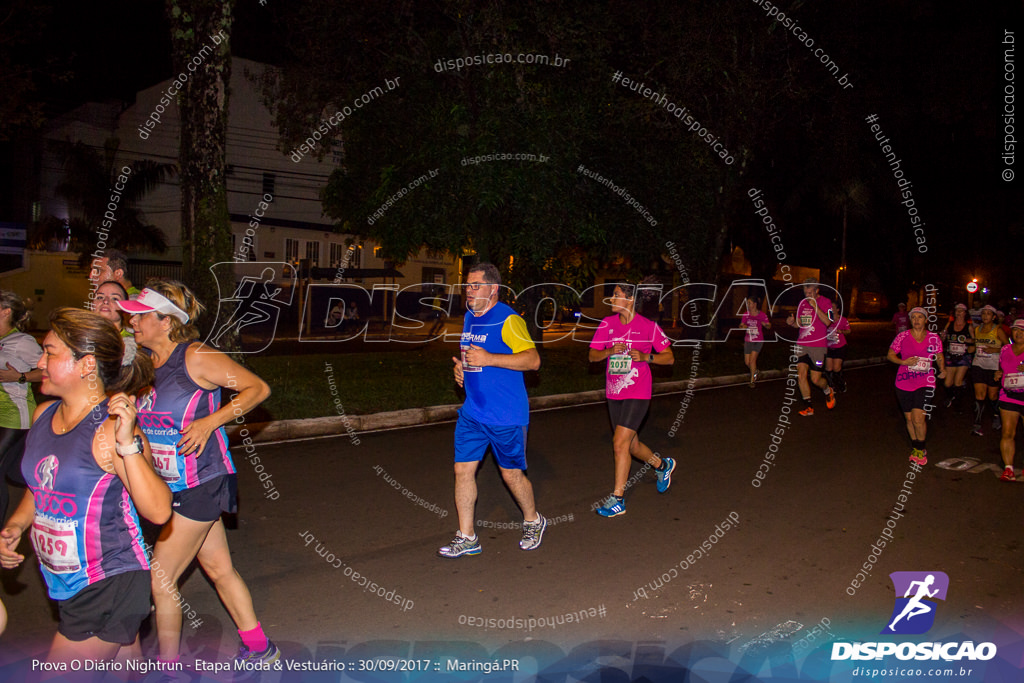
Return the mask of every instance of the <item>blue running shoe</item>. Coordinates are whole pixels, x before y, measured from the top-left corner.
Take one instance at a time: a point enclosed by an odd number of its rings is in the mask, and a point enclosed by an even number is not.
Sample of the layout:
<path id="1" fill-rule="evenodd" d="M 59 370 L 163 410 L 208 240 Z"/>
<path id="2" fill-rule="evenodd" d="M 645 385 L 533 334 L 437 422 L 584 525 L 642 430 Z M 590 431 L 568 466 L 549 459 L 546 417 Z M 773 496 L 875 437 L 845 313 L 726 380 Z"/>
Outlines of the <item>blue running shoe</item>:
<path id="1" fill-rule="evenodd" d="M 609 497 L 605 500 L 603 505 L 596 510 L 596 513 L 604 517 L 612 517 L 624 514 L 626 513 L 624 499 L 620 499 L 613 495 L 609 495 Z"/>
<path id="2" fill-rule="evenodd" d="M 662 458 L 663 462 L 666 466 L 663 470 L 656 470 L 657 478 L 657 491 L 660 493 L 665 493 L 669 488 L 671 484 L 671 475 L 675 468 L 676 464 L 674 459 L 665 457 L 667 458 Z"/>

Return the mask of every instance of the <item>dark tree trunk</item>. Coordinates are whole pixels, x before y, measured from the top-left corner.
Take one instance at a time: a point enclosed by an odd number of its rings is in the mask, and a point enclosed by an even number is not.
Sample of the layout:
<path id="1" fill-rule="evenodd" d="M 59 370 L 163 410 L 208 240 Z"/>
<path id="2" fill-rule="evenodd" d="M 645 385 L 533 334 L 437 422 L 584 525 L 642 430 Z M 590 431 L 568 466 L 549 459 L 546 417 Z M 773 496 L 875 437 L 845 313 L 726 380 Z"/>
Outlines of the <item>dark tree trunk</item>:
<path id="1" fill-rule="evenodd" d="M 210 265 L 231 260 L 231 236 L 226 183 L 226 138 L 231 60 L 229 39 L 232 23 L 234 0 L 166 0 L 172 39 L 172 60 L 176 81 L 183 75 L 187 78 L 178 96 L 180 127 L 179 171 L 181 184 L 181 225 L 184 279 L 209 312 L 200 321 L 203 337 L 209 333 L 220 296 L 230 297 L 234 289 L 233 269 L 220 269 L 220 290 Z M 220 347 L 229 351 L 238 350 L 238 337 L 225 335 Z"/>

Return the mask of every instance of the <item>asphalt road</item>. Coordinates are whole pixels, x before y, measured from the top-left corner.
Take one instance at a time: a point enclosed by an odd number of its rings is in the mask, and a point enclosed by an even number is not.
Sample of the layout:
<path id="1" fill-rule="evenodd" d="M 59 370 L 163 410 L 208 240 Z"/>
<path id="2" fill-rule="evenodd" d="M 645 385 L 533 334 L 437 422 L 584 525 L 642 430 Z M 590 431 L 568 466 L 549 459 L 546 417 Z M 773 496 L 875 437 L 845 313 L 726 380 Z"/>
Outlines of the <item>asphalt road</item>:
<path id="1" fill-rule="evenodd" d="M 765 652 L 819 633 L 803 654 L 830 640 L 877 640 L 893 609 L 894 590 L 888 574 L 895 571 L 942 571 L 949 575 L 949 590 L 927 639 L 993 640 L 1014 673 L 1021 668 L 1022 596 L 1021 504 L 1024 486 L 999 482 L 994 468 L 975 472 L 936 468 L 935 463 L 960 456 L 998 465 L 998 436 L 969 437 L 969 417 L 939 407 L 929 426 L 929 463 L 910 480 L 909 445 L 892 390 L 893 366 L 848 371 L 849 389 L 834 411 L 825 411 L 820 392 L 815 391 L 816 416 L 802 419 L 784 403 L 785 382 L 697 391 L 674 437 L 668 435 L 685 395 L 656 399 L 641 436 L 652 448 L 679 461 L 670 491 L 659 496 L 649 471 L 627 492 L 627 515 L 604 520 L 590 510 L 612 487 L 610 435 L 604 403 L 531 414 L 528 452 L 529 472 L 541 513 L 552 520 L 540 549 L 526 553 L 518 549 L 520 516 L 489 457 L 478 476 L 481 555 L 448 560 L 434 555 L 456 530 L 451 465 L 453 424 L 259 446 L 258 454 L 280 497 L 265 499 L 252 465 L 236 453 L 242 496 L 237 530 L 228 533 L 237 567 L 251 589 L 262 624 L 290 661 L 334 657 L 352 663 L 370 655 L 434 658 L 461 652 L 464 659 L 515 658 L 526 671 L 606 672 L 605 680 L 635 680 L 644 666 L 657 668 L 671 652 L 675 675 L 688 660 L 699 670 L 732 672 L 745 653 Z M 25 659 L 44 651 L 56 625 L 33 557 L 17 575 L 23 590 L 11 596 L 9 578 L 1 594 L 11 616 L 8 631 L 0 639 L 0 679 L 15 675 Z M 231 621 L 199 571 L 189 575 L 181 591 L 202 624 L 184 626 L 187 653 L 205 660 L 227 660 L 238 646 Z M 781 415 L 791 421 L 762 480 L 755 479 Z M 907 503 L 886 547 L 872 552 L 902 492 Z M 476 680 L 482 673 L 440 674 L 435 671 L 400 680 Z M 871 555 L 873 567 L 858 589 L 850 585 Z M 397 680 L 383 674 L 349 673 L 355 680 Z M 815 680 L 833 680 L 824 668 Z M 957 680 L 1020 680 L 968 677 Z"/>

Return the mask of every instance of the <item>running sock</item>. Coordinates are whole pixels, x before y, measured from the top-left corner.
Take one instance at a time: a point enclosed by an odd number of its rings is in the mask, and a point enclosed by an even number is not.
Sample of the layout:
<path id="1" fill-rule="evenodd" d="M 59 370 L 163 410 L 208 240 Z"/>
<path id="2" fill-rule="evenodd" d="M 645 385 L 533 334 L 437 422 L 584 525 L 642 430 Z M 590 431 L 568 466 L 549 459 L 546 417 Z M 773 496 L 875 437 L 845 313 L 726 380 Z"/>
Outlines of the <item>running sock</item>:
<path id="1" fill-rule="evenodd" d="M 657 467 L 653 468 L 657 471 L 665 471 L 666 468 L 667 470 L 667 464 L 664 458 L 661 458 L 661 465 Z"/>
<path id="2" fill-rule="evenodd" d="M 975 416 L 975 424 L 981 424 L 984 413 L 984 408 L 985 404 L 984 399 L 975 399 L 975 404 L 974 408 Z"/>
<path id="3" fill-rule="evenodd" d="M 267 637 L 264 633 L 259 621 L 254 629 L 247 631 L 238 630 L 238 633 L 244 645 L 252 652 L 263 652 L 269 647 L 269 641 Z"/>
<path id="4" fill-rule="evenodd" d="M 919 440 L 913 439 L 912 440 L 912 447 L 915 449 L 923 449 L 923 442 Z"/>
<path id="5" fill-rule="evenodd" d="M 802 397 L 802 400 L 808 407 L 812 406 L 812 401 L 809 395 L 806 397 Z"/>
<path id="6" fill-rule="evenodd" d="M 998 407 L 998 403 L 997 399 L 988 399 L 987 403 L 990 407 L 992 411 L 993 417 L 995 417 L 999 415 Z"/>

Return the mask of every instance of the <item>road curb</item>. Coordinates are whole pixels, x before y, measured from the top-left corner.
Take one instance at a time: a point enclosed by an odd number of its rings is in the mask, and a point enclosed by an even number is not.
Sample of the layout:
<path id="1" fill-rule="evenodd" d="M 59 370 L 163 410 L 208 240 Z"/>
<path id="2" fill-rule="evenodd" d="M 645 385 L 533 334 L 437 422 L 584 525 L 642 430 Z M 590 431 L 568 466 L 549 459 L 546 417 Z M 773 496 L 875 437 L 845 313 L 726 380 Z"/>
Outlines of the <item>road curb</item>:
<path id="1" fill-rule="evenodd" d="M 231 422 L 226 427 L 231 444 L 238 444 L 245 438 L 251 438 L 252 442 L 265 443 L 312 437 L 350 435 L 387 429 L 409 427 L 454 420 L 461 403 L 384 412 L 365 415 L 343 415 L 314 418 L 283 420 L 249 424 Z M 705 387 L 745 384 L 749 382 L 749 374 L 739 374 L 655 383 L 653 389 L 654 395 L 665 395 L 697 390 Z M 605 399 L 605 390 L 590 391 L 534 397 L 530 399 L 530 411 L 600 402 Z M 845 361 L 844 368 L 863 367 L 882 364 L 887 360 L 884 356 Z M 761 379 L 777 379 L 787 376 L 787 370 L 766 370 L 759 373 Z"/>

